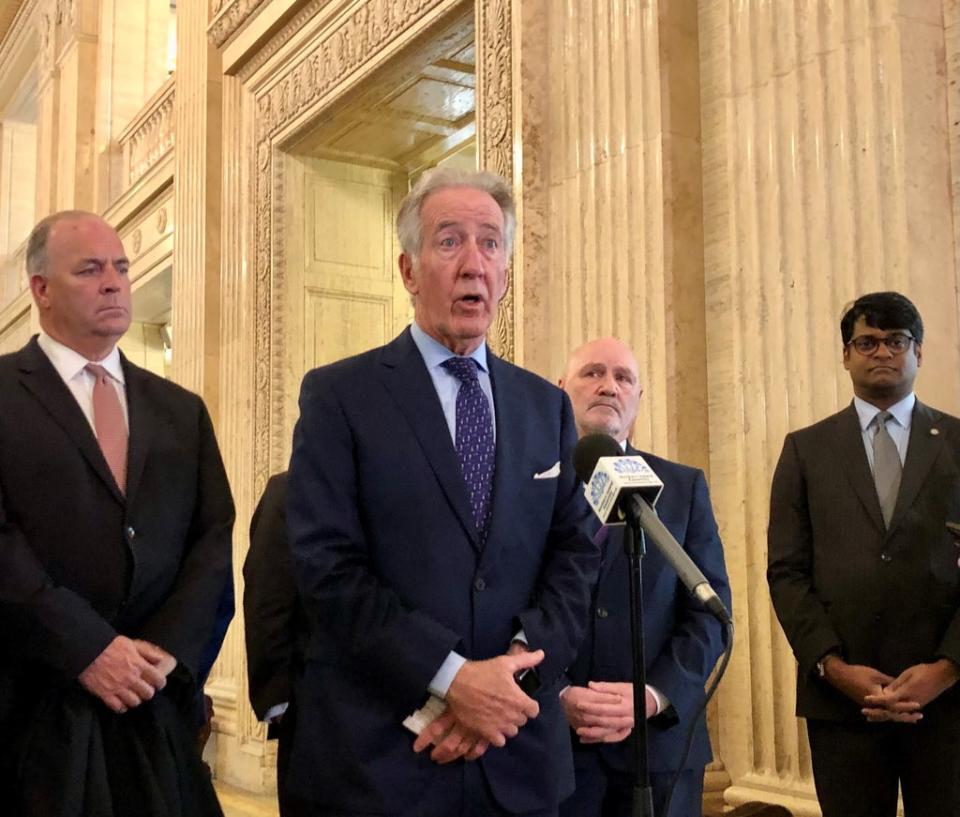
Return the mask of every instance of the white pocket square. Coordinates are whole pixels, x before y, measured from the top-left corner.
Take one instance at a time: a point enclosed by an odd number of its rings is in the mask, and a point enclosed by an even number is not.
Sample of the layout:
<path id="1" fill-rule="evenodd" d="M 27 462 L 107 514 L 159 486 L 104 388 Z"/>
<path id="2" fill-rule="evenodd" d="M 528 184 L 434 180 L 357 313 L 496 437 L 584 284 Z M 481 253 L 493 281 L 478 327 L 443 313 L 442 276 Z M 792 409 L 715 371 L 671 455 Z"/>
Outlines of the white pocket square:
<path id="1" fill-rule="evenodd" d="M 559 477 L 560 473 L 560 463 L 558 460 L 552 467 L 547 470 L 540 473 L 535 473 L 532 478 L 536 480 L 541 479 L 554 479 Z"/>

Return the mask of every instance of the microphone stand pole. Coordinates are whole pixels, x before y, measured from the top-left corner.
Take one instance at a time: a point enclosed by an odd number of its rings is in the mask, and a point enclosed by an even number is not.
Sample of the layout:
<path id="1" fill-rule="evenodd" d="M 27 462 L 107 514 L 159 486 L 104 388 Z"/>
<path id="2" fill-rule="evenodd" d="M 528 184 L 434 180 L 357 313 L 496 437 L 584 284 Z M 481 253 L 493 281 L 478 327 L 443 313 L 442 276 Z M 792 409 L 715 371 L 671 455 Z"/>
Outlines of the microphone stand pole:
<path id="1" fill-rule="evenodd" d="M 624 536 L 624 545 L 629 566 L 629 593 L 633 672 L 634 727 L 631 736 L 633 750 L 633 792 L 632 817 L 654 817 L 648 758 L 648 734 L 646 716 L 646 676 L 644 651 L 642 577 L 642 560 L 646 551 L 644 535 L 633 512 L 628 510 Z"/>

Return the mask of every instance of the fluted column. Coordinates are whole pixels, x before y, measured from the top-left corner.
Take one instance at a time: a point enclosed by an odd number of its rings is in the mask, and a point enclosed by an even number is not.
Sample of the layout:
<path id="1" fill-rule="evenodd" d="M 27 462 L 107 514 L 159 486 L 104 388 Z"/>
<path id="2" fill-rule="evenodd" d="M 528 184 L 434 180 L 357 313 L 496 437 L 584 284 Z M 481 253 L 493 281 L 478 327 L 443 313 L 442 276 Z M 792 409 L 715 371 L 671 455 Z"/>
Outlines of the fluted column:
<path id="1" fill-rule="evenodd" d="M 899 3 L 894 0 L 750 0 L 740 3 L 701 3 L 700 10 L 710 472 L 733 585 L 738 641 L 729 676 L 721 689 L 720 750 L 734 783 L 726 798 L 734 804 L 753 799 L 784 802 L 798 814 L 816 814 L 808 744 L 802 723 L 794 717 L 794 660 L 773 614 L 765 582 L 766 536 L 770 479 L 785 433 L 836 411 L 851 399 L 850 379 L 842 367 L 838 323 L 845 304 L 864 292 L 887 288 L 905 291 L 918 305 L 930 332 L 917 390 L 924 399 L 954 413 L 960 403 L 955 253 L 951 207 L 943 10 L 939 2 Z"/>
<path id="2" fill-rule="evenodd" d="M 221 127 L 221 99 L 222 77 L 219 52 L 208 41 L 209 8 L 207 0 L 184 0 L 177 8 L 177 60 L 174 117 L 177 143 L 174 170 L 174 204 L 177 222 L 173 256 L 173 295 L 172 322 L 174 333 L 174 350 L 171 379 L 203 395 L 216 423 L 218 418 L 219 285 L 220 269 L 220 213 L 222 140 Z"/>
<path id="3" fill-rule="evenodd" d="M 523 120 L 523 362 L 550 379 L 558 378 L 570 349 L 595 336 L 615 333 L 637 350 L 646 392 L 634 436 L 636 443 L 703 467 L 707 463 L 699 142 L 696 3 L 692 0 L 638 3 L 627 0 L 570 0 L 558 2 L 523 3 L 521 46 L 521 107 Z"/>
<path id="4" fill-rule="evenodd" d="M 223 157 L 222 198 L 231 205 L 223 211 L 221 230 L 222 246 L 219 301 L 221 334 L 219 367 L 221 390 L 220 434 L 225 464 L 237 509 L 238 526 L 234 538 L 234 579 L 238 593 L 237 612 L 207 690 L 214 698 L 216 711 L 216 771 L 220 779 L 252 791 L 267 791 L 275 789 L 274 759 L 275 743 L 267 744 L 263 727 L 257 724 L 248 700 L 242 607 L 239 596 L 242 586 L 241 569 L 248 542 L 246 530 L 262 486 L 254 482 L 252 433 L 254 425 L 253 397 L 257 390 L 269 387 L 255 380 L 256 317 L 252 309 L 255 283 L 251 278 L 252 252 L 248 226 L 253 220 L 250 191 L 253 159 L 249 136 L 251 98 L 237 77 L 223 76 Z"/>
<path id="5" fill-rule="evenodd" d="M 36 15 L 40 48 L 38 63 L 38 130 L 36 214 L 38 218 L 56 210 L 70 208 L 93 209 L 95 184 L 94 135 L 99 6 L 96 0 L 47 0 L 39 4 Z"/>

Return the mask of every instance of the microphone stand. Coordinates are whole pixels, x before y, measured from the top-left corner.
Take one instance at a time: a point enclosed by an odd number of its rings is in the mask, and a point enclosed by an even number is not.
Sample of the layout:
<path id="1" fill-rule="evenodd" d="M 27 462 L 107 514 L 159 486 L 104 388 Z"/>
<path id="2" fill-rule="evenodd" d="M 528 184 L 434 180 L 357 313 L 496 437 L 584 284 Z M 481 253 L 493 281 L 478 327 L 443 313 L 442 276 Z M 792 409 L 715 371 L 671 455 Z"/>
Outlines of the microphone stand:
<path id="1" fill-rule="evenodd" d="M 634 752 L 633 765 L 633 784 L 632 817 L 654 817 L 648 757 L 648 733 L 646 717 L 646 676 L 644 650 L 642 580 L 642 560 L 646 552 L 645 536 L 631 507 L 627 512 L 627 521 L 624 534 L 624 545 L 629 567 L 629 591 L 631 635 L 633 666 L 633 696 L 635 725 L 631 737 Z"/>

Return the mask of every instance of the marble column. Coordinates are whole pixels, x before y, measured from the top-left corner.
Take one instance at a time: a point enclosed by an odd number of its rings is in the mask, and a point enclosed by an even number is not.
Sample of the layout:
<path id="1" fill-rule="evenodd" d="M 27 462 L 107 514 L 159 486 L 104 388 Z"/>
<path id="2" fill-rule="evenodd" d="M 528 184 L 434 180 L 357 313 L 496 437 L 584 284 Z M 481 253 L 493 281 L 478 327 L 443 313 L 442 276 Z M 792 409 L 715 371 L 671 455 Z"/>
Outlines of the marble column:
<path id="1" fill-rule="evenodd" d="M 734 590 L 737 645 L 729 675 L 721 689 L 719 749 L 734 783 L 725 795 L 728 803 L 762 800 L 784 803 L 797 814 L 817 814 L 804 724 L 794 717 L 794 660 L 771 609 L 765 578 L 769 484 L 785 433 L 835 412 L 852 398 L 849 378 L 842 367 L 838 323 L 845 304 L 864 292 L 881 289 L 902 290 L 917 303 L 930 333 L 917 390 L 926 401 L 955 413 L 960 403 L 956 250 L 953 225 L 944 8 L 939 1 L 901 2 L 894 0 L 752 0 L 740 3 L 703 3 L 699 6 L 703 155 L 710 475 Z"/>
<path id="2" fill-rule="evenodd" d="M 173 380 L 202 395 L 216 424 L 219 418 L 219 310 L 222 135 L 221 130 L 222 76 L 219 51 L 208 41 L 209 6 L 206 0 L 188 0 L 177 5 L 177 61 L 174 118 L 177 144 L 174 163 L 174 204 L 177 226 L 174 242 L 172 321 L 175 339 L 171 376 Z"/>
<path id="3" fill-rule="evenodd" d="M 57 138 L 54 146 L 57 172 L 56 209 L 75 208 L 91 210 L 95 208 L 95 161 L 94 118 L 97 69 L 99 3 L 95 0 L 61 0 L 57 5 L 56 15 L 59 29 L 59 53 L 57 59 L 59 95 Z"/>
<path id="4" fill-rule="evenodd" d="M 707 466 L 706 376 L 704 354 L 699 97 L 697 13 L 695 0 L 637 3 L 626 0 L 580 0 L 561 3 L 542 1 L 522 4 L 521 63 L 523 251 L 522 358 L 525 365 L 556 381 L 572 348 L 593 337 L 615 333 L 637 350 L 645 393 L 633 439 L 637 444 L 695 465 Z"/>

